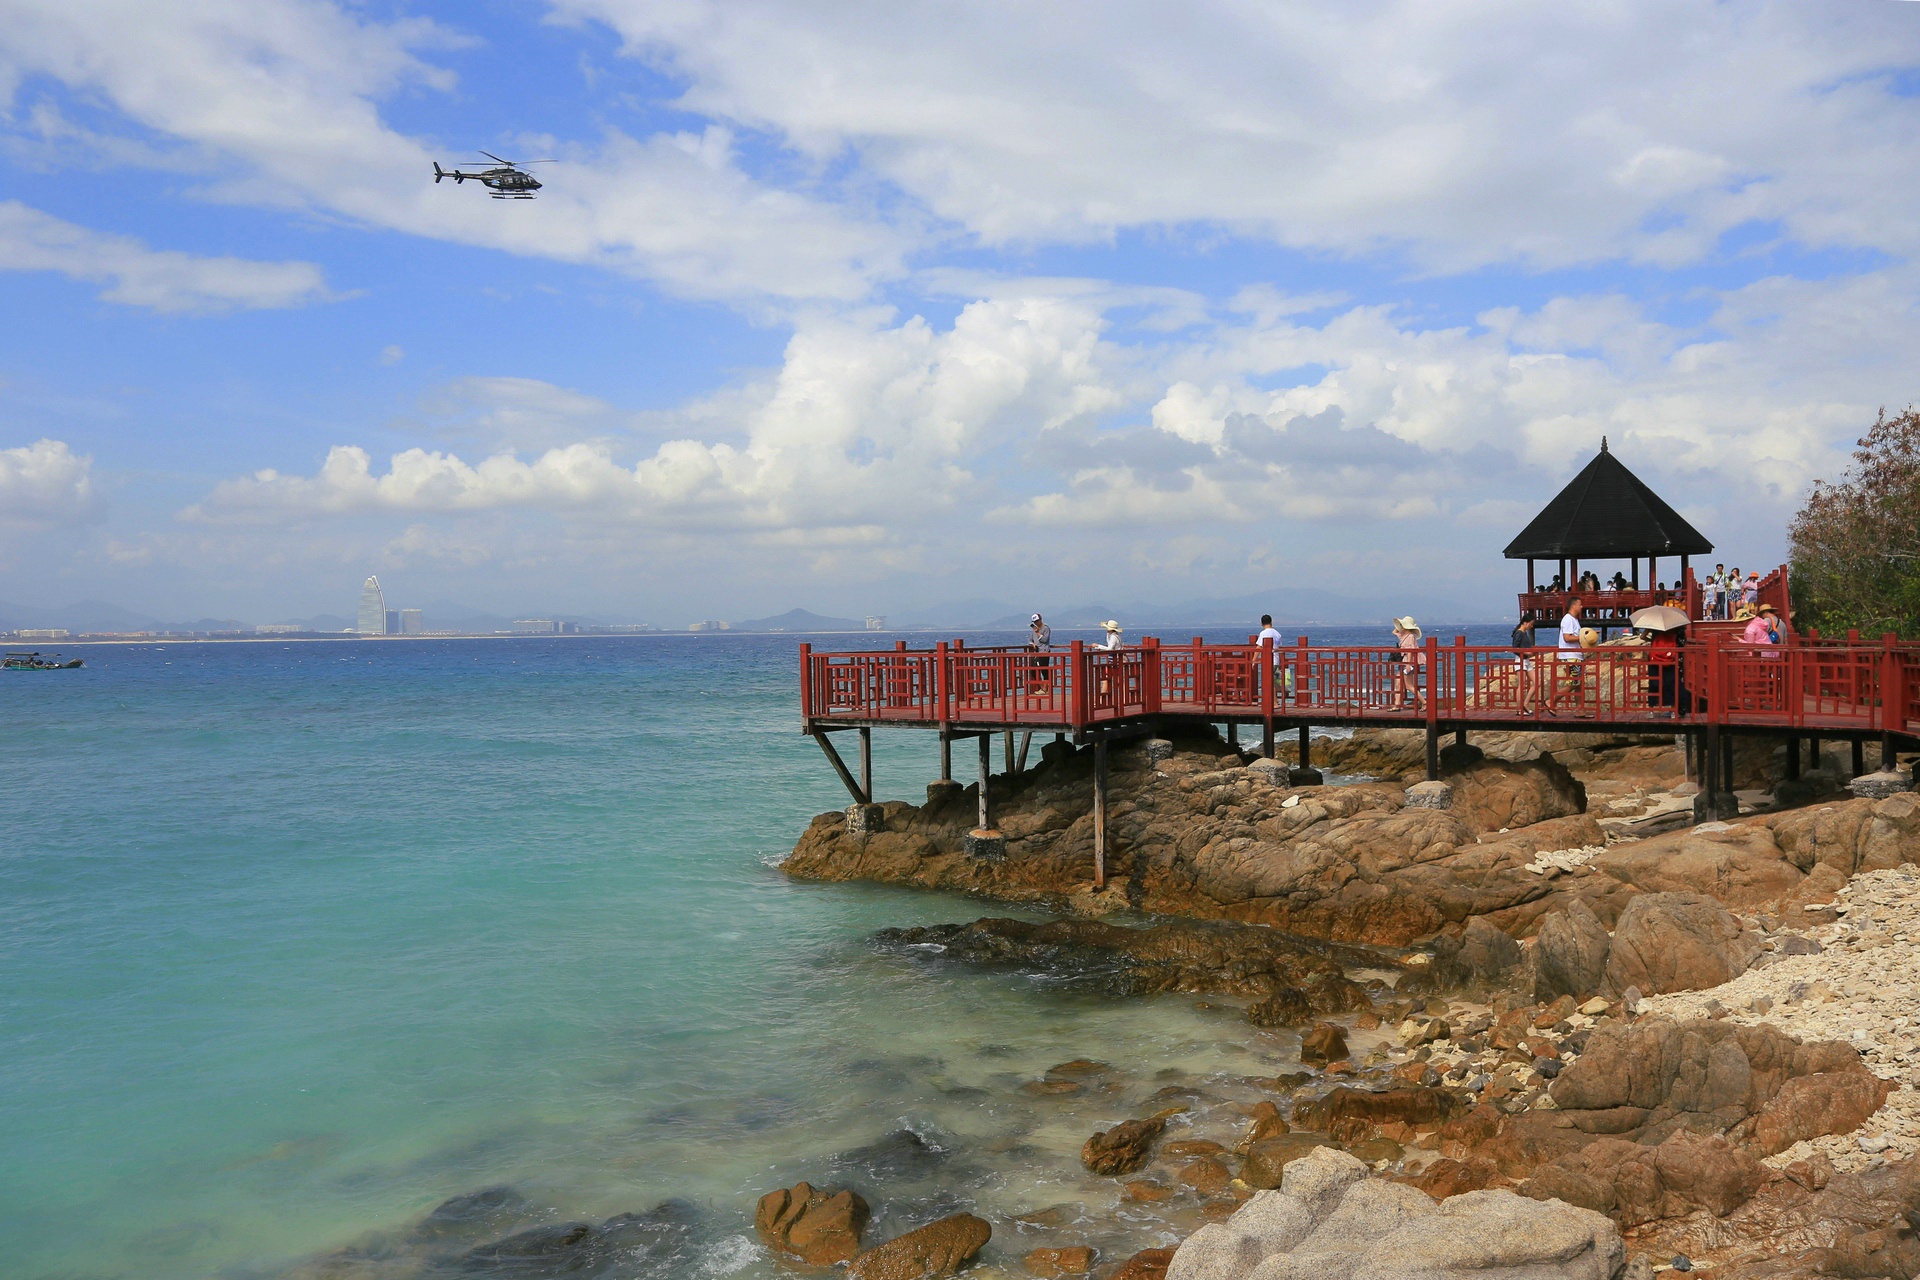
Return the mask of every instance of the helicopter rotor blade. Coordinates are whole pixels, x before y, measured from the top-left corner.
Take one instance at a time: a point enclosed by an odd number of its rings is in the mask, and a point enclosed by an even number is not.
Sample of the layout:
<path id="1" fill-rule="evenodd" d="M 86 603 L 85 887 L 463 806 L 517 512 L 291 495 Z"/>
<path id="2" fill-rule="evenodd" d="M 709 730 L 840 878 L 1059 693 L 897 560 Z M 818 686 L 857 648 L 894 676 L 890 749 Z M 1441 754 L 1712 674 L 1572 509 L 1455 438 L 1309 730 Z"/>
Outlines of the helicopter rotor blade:
<path id="1" fill-rule="evenodd" d="M 478 153 L 500 164 L 509 167 L 513 167 L 513 164 L 496 156 L 491 153 L 482 150 Z"/>

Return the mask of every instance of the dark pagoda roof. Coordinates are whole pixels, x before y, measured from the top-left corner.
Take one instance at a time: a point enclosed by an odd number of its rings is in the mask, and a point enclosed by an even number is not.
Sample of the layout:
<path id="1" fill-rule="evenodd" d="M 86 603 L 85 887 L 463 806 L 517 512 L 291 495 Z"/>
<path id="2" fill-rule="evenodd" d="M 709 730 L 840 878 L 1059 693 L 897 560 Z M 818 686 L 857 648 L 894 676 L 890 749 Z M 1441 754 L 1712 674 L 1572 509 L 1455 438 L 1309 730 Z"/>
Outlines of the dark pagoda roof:
<path id="1" fill-rule="evenodd" d="M 1704 555 L 1714 550 L 1711 543 L 1623 465 L 1608 450 L 1604 437 L 1599 453 L 1504 550 L 1507 559 L 1611 558 L 1656 555 Z"/>

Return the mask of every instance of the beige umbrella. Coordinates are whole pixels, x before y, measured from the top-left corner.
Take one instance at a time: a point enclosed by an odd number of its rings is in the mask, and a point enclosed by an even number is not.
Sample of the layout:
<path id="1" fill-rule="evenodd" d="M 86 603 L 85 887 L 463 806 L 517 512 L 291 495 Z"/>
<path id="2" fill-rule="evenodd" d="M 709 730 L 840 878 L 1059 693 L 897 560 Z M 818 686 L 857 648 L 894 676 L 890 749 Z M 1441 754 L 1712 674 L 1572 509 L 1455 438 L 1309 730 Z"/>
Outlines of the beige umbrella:
<path id="1" fill-rule="evenodd" d="M 1669 606 L 1652 606 L 1635 611 L 1630 617 L 1630 623 L 1636 629 L 1665 632 L 1679 629 L 1689 625 L 1690 619 L 1685 611 Z"/>

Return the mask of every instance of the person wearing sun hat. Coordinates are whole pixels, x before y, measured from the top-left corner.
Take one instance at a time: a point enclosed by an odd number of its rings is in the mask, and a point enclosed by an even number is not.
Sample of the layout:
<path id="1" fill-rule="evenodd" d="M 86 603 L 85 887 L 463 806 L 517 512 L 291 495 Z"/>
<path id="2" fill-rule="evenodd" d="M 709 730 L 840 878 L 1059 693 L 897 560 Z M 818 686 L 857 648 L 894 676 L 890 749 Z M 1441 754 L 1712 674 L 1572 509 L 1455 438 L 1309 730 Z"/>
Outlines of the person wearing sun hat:
<path id="1" fill-rule="evenodd" d="M 1399 706 L 1424 710 L 1418 676 L 1425 664 L 1426 654 L 1421 645 L 1423 633 L 1411 615 L 1394 619 L 1393 633 L 1400 652 L 1395 657 L 1400 665 L 1401 696 Z"/>
<path id="2" fill-rule="evenodd" d="M 1116 620 L 1109 619 L 1102 625 L 1106 633 L 1105 641 L 1100 647 L 1110 650 L 1121 648 L 1121 626 Z"/>
<path id="3" fill-rule="evenodd" d="M 1743 607 L 1741 615 L 1749 618 L 1741 638 L 1747 644 L 1764 646 L 1779 644 L 1779 637 L 1777 631 L 1777 611 L 1774 605 L 1764 602 L 1751 609 Z"/>

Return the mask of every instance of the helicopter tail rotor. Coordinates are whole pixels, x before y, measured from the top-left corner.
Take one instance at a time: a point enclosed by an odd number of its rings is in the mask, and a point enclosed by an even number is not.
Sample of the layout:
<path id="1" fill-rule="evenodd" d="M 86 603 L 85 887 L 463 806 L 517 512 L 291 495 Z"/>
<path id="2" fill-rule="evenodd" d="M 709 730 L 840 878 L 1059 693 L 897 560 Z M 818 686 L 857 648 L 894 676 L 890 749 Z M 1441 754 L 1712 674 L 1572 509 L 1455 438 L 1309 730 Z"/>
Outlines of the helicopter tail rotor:
<path id="1" fill-rule="evenodd" d="M 437 185 L 444 177 L 448 176 L 447 172 L 436 162 L 434 164 L 434 181 Z"/>

